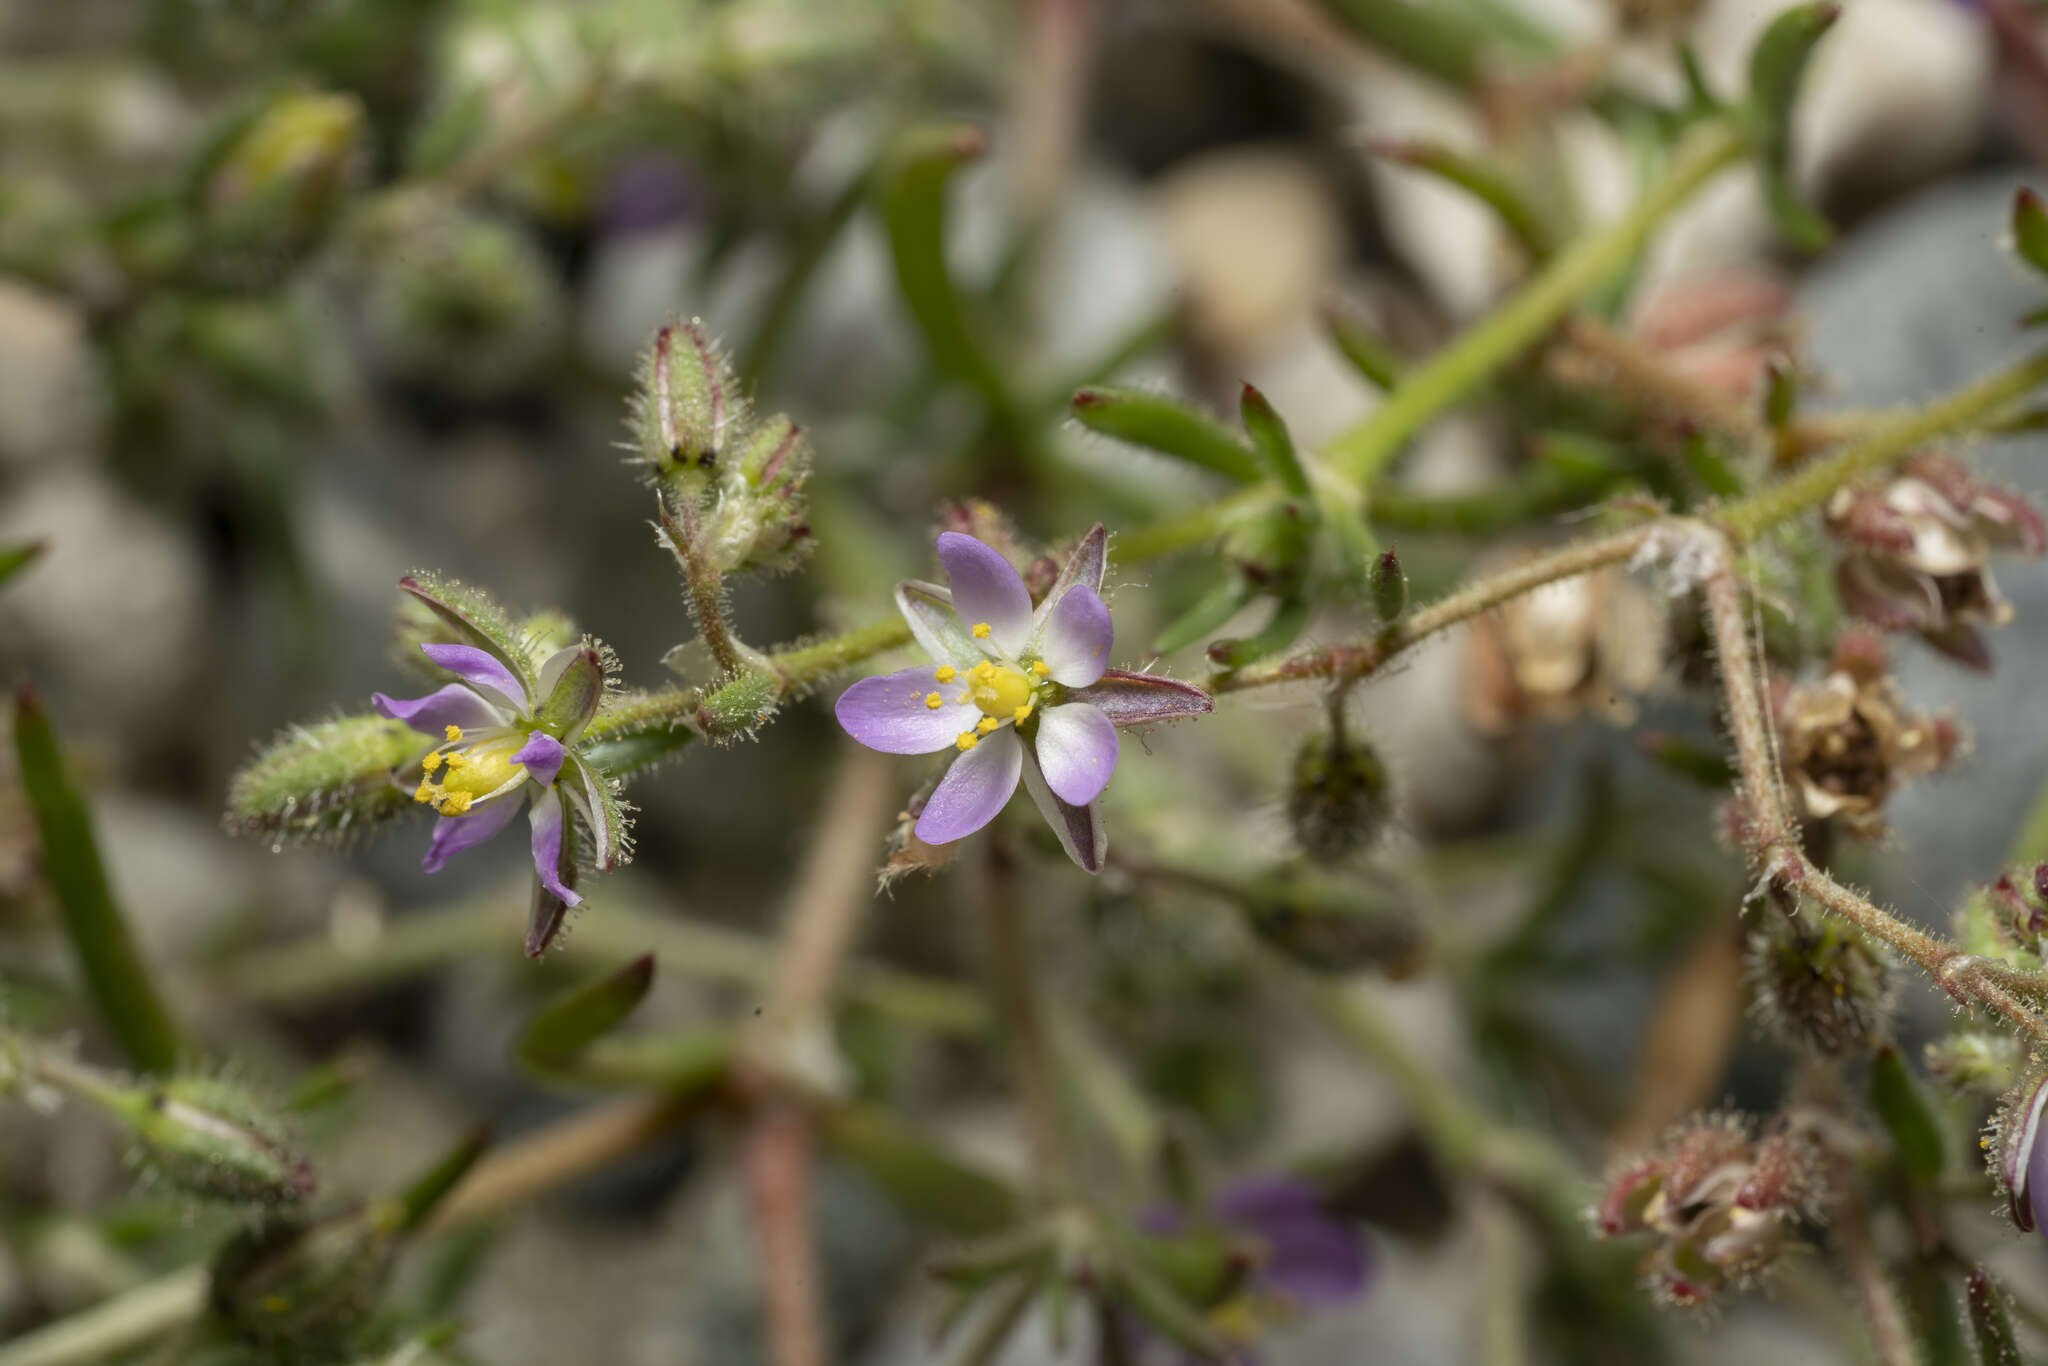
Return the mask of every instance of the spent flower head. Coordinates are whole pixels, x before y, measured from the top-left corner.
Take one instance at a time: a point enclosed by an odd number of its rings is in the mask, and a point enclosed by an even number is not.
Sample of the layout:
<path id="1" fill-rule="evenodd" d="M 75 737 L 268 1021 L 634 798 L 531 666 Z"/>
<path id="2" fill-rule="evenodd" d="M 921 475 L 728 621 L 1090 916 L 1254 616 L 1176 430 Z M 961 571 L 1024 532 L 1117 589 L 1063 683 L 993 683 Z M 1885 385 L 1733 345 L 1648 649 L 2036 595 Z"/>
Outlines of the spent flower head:
<path id="1" fill-rule="evenodd" d="M 1022 782 L 1075 863 L 1092 873 L 1102 867 L 1107 844 L 1098 801 L 1119 760 L 1119 730 L 1210 712 L 1214 703 L 1204 691 L 1161 676 L 1108 669 L 1114 624 L 1099 592 L 1106 562 L 1106 530 L 1098 523 L 1082 540 L 1036 607 L 1022 577 L 1006 558 L 982 540 L 957 532 L 943 533 L 936 544 L 951 587 L 906 580 L 895 590 L 898 607 L 933 664 L 861 680 L 842 694 L 834 710 L 851 737 L 876 751 L 901 754 L 958 753 L 945 776 L 928 797 L 914 829 L 916 838 L 934 846 L 960 840 L 992 821 Z"/>

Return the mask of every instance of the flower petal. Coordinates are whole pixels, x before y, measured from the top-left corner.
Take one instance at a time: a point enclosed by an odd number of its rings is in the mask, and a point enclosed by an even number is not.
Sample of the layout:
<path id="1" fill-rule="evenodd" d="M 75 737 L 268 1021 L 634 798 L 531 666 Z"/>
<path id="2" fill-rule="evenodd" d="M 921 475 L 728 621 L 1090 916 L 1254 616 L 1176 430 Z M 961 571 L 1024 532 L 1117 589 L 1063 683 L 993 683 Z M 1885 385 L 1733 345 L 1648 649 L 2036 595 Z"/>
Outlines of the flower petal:
<path id="1" fill-rule="evenodd" d="M 493 654 L 476 646 L 428 642 L 421 645 L 422 651 L 438 666 L 448 670 L 517 713 L 524 714 L 529 706 L 524 684 Z"/>
<path id="2" fill-rule="evenodd" d="M 514 762 L 524 767 L 528 776 L 545 787 L 551 787 L 555 782 L 564 762 L 565 749 L 561 742 L 543 731 L 536 731 L 528 739 L 527 743 L 512 756 Z"/>
<path id="3" fill-rule="evenodd" d="M 1103 712 L 1119 730 L 1212 713 L 1214 701 L 1203 689 L 1163 676 L 1112 669 L 1106 670 L 1098 681 L 1069 695 L 1071 701 L 1085 703 Z"/>
<path id="4" fill-rule="evenodd" d="M 1113 624 L 1109 609 L 1095 591 L 1084 585 L 1077 585 L 1065 593 L 1048 614 L 1042 635 L 1041 656 L 1055 682 L 1071 687 L 1081 687 L 1095 683 L 1103 676 L 1114 638 Z"/>
<path id="5" fill-rule="evenodd" d="M 516 813 L 521 803 L 516 797 L 506 797 L 477 806 L 471 814 L 439 818 L 436 823 L 430 847 L 422 862 L 422 867 L 428 874 L 440 871 L 451 856 L 490 839 L 502 831 Z"/>
<path id="6" fill-rule="evenodd" d="M 953 596 L 947 588 L 921 581 L 907 580 L 896 585 L 896 604 L 919 644 L 937 663 L 950 663 L 962 668 L 970 667 L 985 657 L 954 610 Z"/>
<path id="7" fill-rule="evenodd" d="M 486 700 L 464 684 L 451 683 L 423 697 L 414 699 L 396 699 L 380 692 L 372 695 L 373 708 L 382 716 L 403 722 L 415 730 L 441 739 L 450 724 L 466 729 L 484 729 L 502 724 L 502 717 Z"/>
<path id="8" fill-rule="evenodd" d="M 532 836 L 532 850 L 536 873 L 543 888 L 566 906 L 575 907 L 583 899 L 563 881 L 566 813 L 559 796 L 551 790 L 534 800 L 529 813 Z"/>
<path id="9" fill-rule="evenodd" d="M 994 732 L 956 759 L 926 803 L 914 830 L 917 837 L 931 844 L 948 844 L 970 835 L 990 822 L 1014 794 L 1025 749 L 1012 728 Z"/>
<path id="10" fill-rule="evenodd" d="M 1063 802 L 1050 791 L 1036 758 L 1027 746 L 1021 746 L 1025 751 L 1022 773 L 1023 785 L 1059 839 L 1063 848 L 1079 867 L 1091 873 L 1099 872 L 1106 857 L 1106 832 L 1098 804 L 1076 807 Z"/>
<path id="11" fill-rule="evenodd" d="M 1068 703 L 1047 708 L 1040 713 L 1033 744 L 1038 764 L 1051 791 L 1070 806 L 1085 806 L 1098 797 L 1111 778 L 1118 760 L 1119 744 L 1116 728 L 1103 712 L 1085 703 Z"/>
<path id="12" fill-rule="evenodd" d="M 1034 631 L 1042 631 L 1048 613 L 1073 586 L 1083 586 L 1100 595 L 1106 566 L 1107 531 L 1103 524 L 1097 522 L 1078 542 L 1034 614 Z"/>
<path id="13" fill-rule="evenodd" d="M 1032 622 L 1032 605 L 1029 593 L 1015 568 L 1002 554 L 978 539 L 955 531 L 939 535 L 936 548 L 948 574 L 955 610 L 961 625 L 971 631 L 976 624 L 988 623 L 992 642 L 1006 651 L 1016 653 L 1028 643 Z"/>
<path id="14" fill-rule="evenodd" d="M 1284 1177 L 1248 1181 L 1225 1193 L 1215 1208 L 1221 1222 L 1257 1234 L 1266 1244 L 1267 1258 L 1259 1279 L 1305 1303 L 1330 1303 L 1354 1297 L 1365 1289 L 1368 1269 L 1366 1248 L 1355 1227 L 1326 1213 L 1312 1187 Z"/>
<path id="15" fill-rule="evenodd" d="M 860 680 L 843 692 L 834 709 L 841 726 L 859 743 L 882 752 L 900 754 L 926 754 L 949 748 L 963 731 L 972 730 L 982 715 L 974 703 L 955 700 L 966 691 L 962 683 L 940 684 L 929 667 L 920 667 Z M 941 695 L 942 705 L 933 709 L 928 702 L 933 692 Z"/>

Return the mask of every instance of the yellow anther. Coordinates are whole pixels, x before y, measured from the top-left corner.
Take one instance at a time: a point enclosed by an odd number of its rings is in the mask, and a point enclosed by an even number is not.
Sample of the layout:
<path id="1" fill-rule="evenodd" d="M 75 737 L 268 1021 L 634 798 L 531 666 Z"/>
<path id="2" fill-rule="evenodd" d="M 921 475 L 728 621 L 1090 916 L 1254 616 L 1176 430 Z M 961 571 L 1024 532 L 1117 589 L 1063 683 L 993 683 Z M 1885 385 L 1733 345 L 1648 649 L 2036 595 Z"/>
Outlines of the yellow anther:
<path id="1" fill-rule="evenodd" d="M 970 677 L 975 680 L 986 680 L 994 675 L 996 667 L 991 661 L 985 659 L 975 664 L 970 671 Z"/>
<path id="2" fill-rule="evenodd" d="M 1042 660 L 1034 660 L 1030 666 L 1031 673 L 1040 678 L 1048 677 L 1050 671 L 1049 666 Z"/>
<path id="3" fill-rule="evenodd" d="M 978 736 L 972 731 L 967 731 L 960 734 L 956 740 L 956 748 L 962 752 L 972 750 L 979 742 Z"/>
<path id="4" fill-rule="evenodd" d="M 445 758 L 442 752 L 435 750 L 426 754 L 422 761 L 422 769 L 430 775 L 440 768 Z"/>
<path id="5" fill-rule="evenodd" d="M 1979 1137 L 1980 1149 L 1984 1150 L 1988 1150 L 1992 1144 L 1989 1136 Z"/>
<path id="6" fill-rule="evenodd" d="M 463 737 L 462 729 L 457 725 L 450 724 L 445 727 L 445 736 L 448 742 L 459 742 Z"/>
<path id="7" fill-rule="evenodd" d="M 998 727 L 1000 723 L 995 717 L 986 717 L 977 723 L 977 729 L 981 734 L 986 735 L 994 732 Z"/>
<path id="8" fill-rule="evenodd" d="M 423 780 L 419 785 L 414 795 L 415 802 L 425 803 L 433 800 L 433 791 L 431 785 Z"/>
<path id="9" fill-rule="evenodd" d="M 469 792 L 452 792 L 444 795 L 438 809 L 443 816 L 458 816 L 467 812 L 475 799 Z"/>
<path id="10" fill-rule="evenodd" d="M 955 666 L 949 664 L 938 667 L 934 676 L 937 682 L 945 683 L 953 681 L 958 675 L 958 671 Z"/>
<path id="11" fill-rule="evenodd" d="M 468 765 L 470 761 L 468 755 L 459 751 L 452 751 L 445 755 L 446 766 L 451 774 L 455 771 Z"/>
<path id="12" fill-rule="evenodd" d="M 924 704 L 928 709 L 935 710 L 940 709 L 944 704 L 941 694 L 937 692 L 930 692 L 924 699 Z"/>
<path id="13" fill-rule="evenodd" d="M 1027 719 L 1033 710 L 1032 704 L 1028 702 L 1017 707 L 1012 716 L 1013 721 L 1020 724 Z"/>
<path id="14" fill-rule="evenodd" d="M 974 637 L 978 639 L 987 639 L 992 635 L 991 624 L 985 621 L 974 624 L 971 629 Z"/>

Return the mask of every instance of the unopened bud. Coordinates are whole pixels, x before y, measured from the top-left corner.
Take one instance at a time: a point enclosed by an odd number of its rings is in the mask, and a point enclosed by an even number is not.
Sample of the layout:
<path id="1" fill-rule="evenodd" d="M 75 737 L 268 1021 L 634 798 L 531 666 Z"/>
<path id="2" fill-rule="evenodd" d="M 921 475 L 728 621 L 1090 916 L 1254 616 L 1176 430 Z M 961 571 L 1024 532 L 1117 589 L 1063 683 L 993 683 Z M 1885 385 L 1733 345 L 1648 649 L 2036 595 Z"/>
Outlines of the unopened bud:
<path id="1" fill-rule="evenodd" d="M 1391 786 L 1385 765 L 1370 745 L 1337 726 L 1308 735 L 1297 750 L 1290 779 L 1286 811 L 1296 840 L 1310 858 L 1321 863 L 1335 862 L 1375 842 L 1386 828 L 1392 812 Z"/>
<path id="2" fill-rule="evenodd" d="M 688 496 L 701 492 L 718 466 L 737 423 L 743 421 L 743 406 L 730 364 L 698 320 L 661 328 L 643 363 L 640 389 L 631 419 L 643 461 L 676 493 Z"/>
<path id="3" fill-rule="evenodd" d="M 231 781 L 225 823 L 232 832 L 269 834 L 278 847 L 289 841 L 342 840 L 411 809 L 410 795 L 392 780 L 392 773 L 416 761 L 428 742 L 403 723 L 375 716 L 352 716 L 284 731 Z"/>
<path id="4" fill-rule="evenodd" d="M 780 697 L 780 686 L 775 676 L 765 671 L 750 671 L 741 674 L 705 695 L 698 707 L 696 719 L 706 738 L 716 743 L 750 736 L 771 717 Z"/>
<path id="5" fill-rule="evenodd" d="M 1858 935 L 1831 922 L 1817 923 L 1778 920 L 1751 936 L 1747 976 L 1753 1017 L 1768 1031 L 1787 1044 L 1808 1048 L 1824 1056 L 1837 1057 L 1872 1050 L 1886 1037 L 1894 995 L 1890 972 L 1880 954 Z"/>
<path id="6" fill-rule="evenodd" d="M 298 1201 L 311 1193 L 316 1182 L 311 1166 L 296 1150 L 282 1122 L 245 1089 L 219 1077 L 183 1076 L 139 1088 L 117 1109 L 137 1139 L 143 1164 L 170 1186 L 202 1199 L 242 1203 L 283 1204 Z"/>
<path id="7" fill-rule="evenodd" d="M 1406 612 L 1408 603 L 1408 582 L 1395 549 L 1389 548 L 1380 554 L 1373 564 L 1370 580 L 1371 595 L 1375 610 L 1382 624 L 1391 624 Z"/>

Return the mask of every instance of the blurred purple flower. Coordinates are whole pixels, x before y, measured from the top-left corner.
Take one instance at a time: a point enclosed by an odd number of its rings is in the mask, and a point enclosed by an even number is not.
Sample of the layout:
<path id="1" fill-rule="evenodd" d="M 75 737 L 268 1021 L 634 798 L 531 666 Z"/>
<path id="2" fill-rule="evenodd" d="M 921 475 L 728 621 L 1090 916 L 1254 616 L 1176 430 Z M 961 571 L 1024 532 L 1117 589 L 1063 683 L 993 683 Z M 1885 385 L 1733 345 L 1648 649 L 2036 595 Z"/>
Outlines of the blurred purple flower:
<path id="1" fill-rule="evenodd" d="M 1114 634 L 1111 614 L 1099 595 L 1106 561 L 1106 531 L 1099 523 L 1084 537 L 1037 608 L 1017 571 L 998 551 L 972 536 L 948 531 L 936 542 L 951 588 L 909 580 L 897 587 L 896 601 L 916 639 L 938 667 L 917 667 L 863 680 L 842 693 L 835 710 L 842 727 L 861 744 L 889 754 L 929 754 L 955 748 L 960 754 L 928 799 L 914 829 L 917 838 L 933 845 L 955 842 L 982 828 L 1008 803 L 1020 779 L 1072 859 L 1090 873 L 1101 869 L 1107 844 L 1097 799 L 1113 775 L 1119 754 L 1118 730 L 1212 711 L 1213 700 L 1202 690 L 1163 677 L 1106 668 Z"/>

